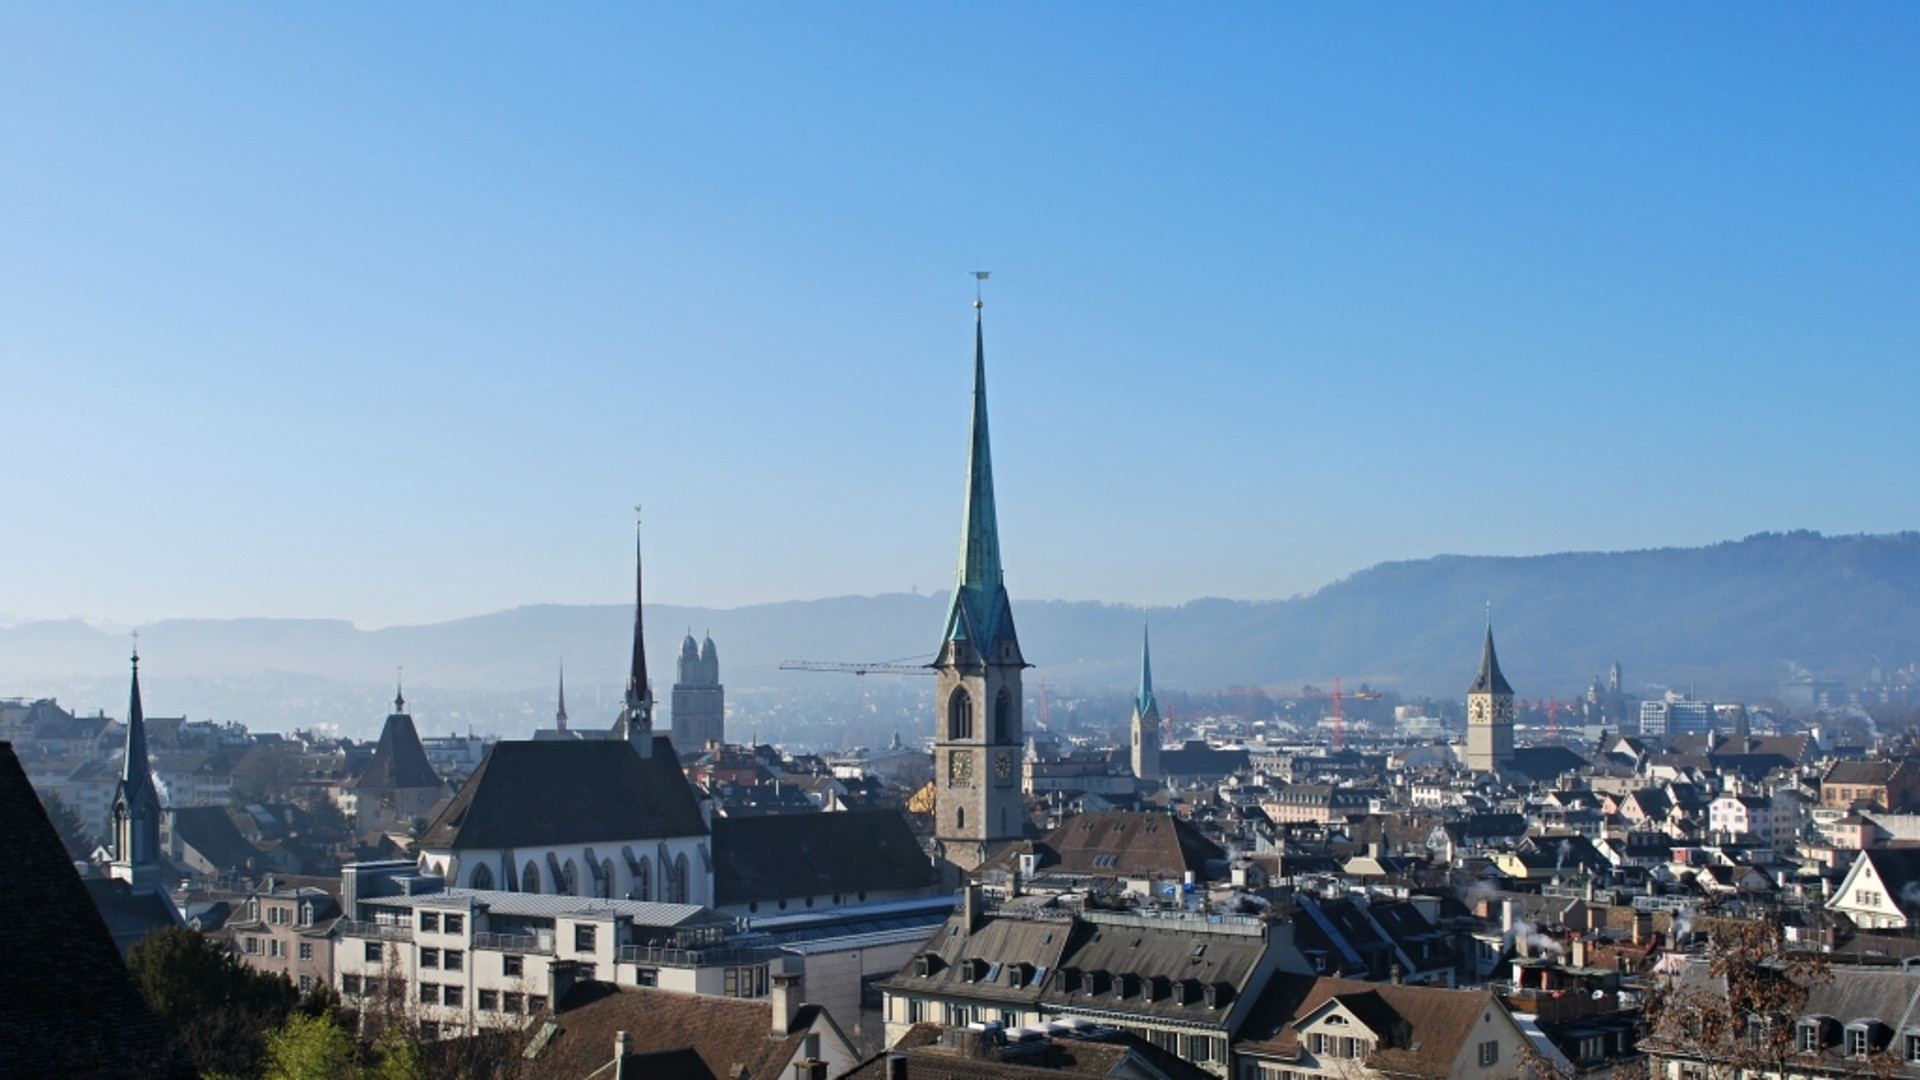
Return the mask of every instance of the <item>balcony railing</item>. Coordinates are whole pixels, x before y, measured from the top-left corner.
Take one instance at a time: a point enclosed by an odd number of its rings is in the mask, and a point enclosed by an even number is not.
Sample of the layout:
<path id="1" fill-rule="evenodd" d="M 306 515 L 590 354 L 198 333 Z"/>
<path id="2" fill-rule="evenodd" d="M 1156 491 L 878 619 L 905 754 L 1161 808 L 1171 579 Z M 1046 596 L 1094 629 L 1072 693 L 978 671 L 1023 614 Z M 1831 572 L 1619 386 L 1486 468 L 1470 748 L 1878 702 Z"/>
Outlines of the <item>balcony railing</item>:
<path id="1" fill-rule="evenodd" d="M 488 950 L 517 953 L 553 954 L 554 949 L 551 935 L 521 935 L 485 932 L 476 932 L 473 936 L 473 948 L 477 950 Z"/>
<path id="2" fill-rule="evenodd" d="M 407 926 L 365 921 L 343 919 L 335 924 L 343 936 L 347 937 L 402 941 L 411 939 L 411 928 Z"/>
<path id="3" fill-rule="evenodd" d="M 630 945 L 619 948 L 619 962 L 690 968 L 754 964 L 767 962 L 774 954 L 774 950 L 759 948 L 725 948 L 691 949 L 652 945 Z"/>

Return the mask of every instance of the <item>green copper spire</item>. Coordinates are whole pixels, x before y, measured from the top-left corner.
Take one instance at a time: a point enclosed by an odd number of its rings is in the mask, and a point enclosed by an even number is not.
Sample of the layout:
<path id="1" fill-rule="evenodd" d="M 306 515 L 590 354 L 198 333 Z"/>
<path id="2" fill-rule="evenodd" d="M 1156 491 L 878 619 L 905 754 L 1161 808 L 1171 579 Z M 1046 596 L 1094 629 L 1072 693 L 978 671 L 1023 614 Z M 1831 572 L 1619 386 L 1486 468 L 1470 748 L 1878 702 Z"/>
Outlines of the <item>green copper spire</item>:
<path id="1" fill-rule="evenodd" d="M 976 299 L 976 346 L 971 436 L 958 579 L 945 635 L 946 642 L 969 640 L 983 655 L 1000 639 L 1013 636 L 1010 608 L 1004 585 L 996 515 L 989 442 L 981 303 Z"/>
<path id="2" fill-rule="evenodd" d="M 1148 629 L 1143 618 L 1143 637 L 1139 686 L 1136 697 L 1136 709 L 1143 716 L 1151 711 L 1157 713 L 1157 704 L 1153 695 Z"/>

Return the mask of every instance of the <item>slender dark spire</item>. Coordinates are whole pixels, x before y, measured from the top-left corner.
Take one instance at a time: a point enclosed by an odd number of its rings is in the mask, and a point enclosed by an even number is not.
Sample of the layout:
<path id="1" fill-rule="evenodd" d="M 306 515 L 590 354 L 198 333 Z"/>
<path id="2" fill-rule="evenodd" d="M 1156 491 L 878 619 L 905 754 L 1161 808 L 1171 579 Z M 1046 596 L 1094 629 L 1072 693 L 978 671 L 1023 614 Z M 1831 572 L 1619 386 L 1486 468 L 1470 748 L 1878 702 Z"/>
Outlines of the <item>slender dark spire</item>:
<path id="1" fill-rule="evenodd" d="M 558 704 L 556 714 L 556 729 L 565 732 L 568 719 L 565 702 L 564 679 L 564 661 L 562 660 L 559 666 L 558 693 Z"/>
<path id="2" fill-rule="evenodd" d="M 650 685 L 647 672 L 644 641 L 642 603 L 643 599 L 639 507 L 636 507 L 636 591 L 633 639 L 629 678 L 626 693 L 626 700 L 629 708 L 639 708 L 643 702 L 650 700 Z"/>
<path id="3" fill-rule="evenodd" d="M 982 303 L 976 298 L 976 342 L 972 417 L 963 522 L 963 532 L 955 594 L 945 634 L 946 641 L 970 640 L 984 656 L 1000 638 L 1012 637 L 1011 612 L 1004 584 L 992 471 L 985 381 Z"/>
<path id="4" fill-rule="evenodd" d="M 1468 692 L 1469 694 L 1488 693 L 1512 696 L 1513 692 L 1511 687 L 1500 670 L 1496 654 L 1491 626 L 1489 622 L 1486 632 L 1483 651 L 1483 657 L 1479 671 Z"/>
<path id="5" fill-rule="evenodd" d="M 406 704 L 403 691 L 403 679 L 404 667 L 396 669 L 396 696 L 393 702 L 393 715 L 406 715 Z"/>
<path id="6" fill-rule="evenodd" d="M 131 684 L 122 779 L 127 788 L 151 786 L 151 769 L 144 723 L 143 703 L 138 678 L 139 658 L 136 645 L 131 658 Z"/>

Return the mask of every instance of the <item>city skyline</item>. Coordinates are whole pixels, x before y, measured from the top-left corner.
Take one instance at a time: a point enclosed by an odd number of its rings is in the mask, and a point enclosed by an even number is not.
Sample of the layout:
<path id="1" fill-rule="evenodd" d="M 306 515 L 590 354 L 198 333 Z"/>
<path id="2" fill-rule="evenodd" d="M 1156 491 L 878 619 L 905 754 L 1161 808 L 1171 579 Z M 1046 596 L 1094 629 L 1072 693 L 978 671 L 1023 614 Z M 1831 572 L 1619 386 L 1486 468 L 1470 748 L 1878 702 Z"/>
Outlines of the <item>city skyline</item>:
<path id="1" fill-rule="evenodd" d="M 0 270 L 0 392 L 14 407 L 7 529 L 0 611 L 14 617 L 337 617 L 365 627 L 440 621 L 534 603 L 610 603 L 623 589 L 627 506 L 646 503 L 650 596 L 712 607 L 950 587 L 963 476 L 971 280 L 988 269 L 986 332 L 1009 587 L 1020 597 L 1147 603 L 1296 596 L 1388 559 L 1704 545 L 1764 531 L 1899 532 L 1914 521 L 1889 479 L 1906 452 L 1895 417 L 1914 400 L 1916 168 L 1916 15 L 1891 4 L 1825 14 L 1712 7 L 1552 14 L 1515 7 L 1444 16 L 1232 9 L 1184 16 L 1050 12 L 711 14 L 585 10 L 525 21 L 507 14 L 234 12 L 205 16 L 9 9 L 0 45 L 1 180 L 15 255 Z"/>

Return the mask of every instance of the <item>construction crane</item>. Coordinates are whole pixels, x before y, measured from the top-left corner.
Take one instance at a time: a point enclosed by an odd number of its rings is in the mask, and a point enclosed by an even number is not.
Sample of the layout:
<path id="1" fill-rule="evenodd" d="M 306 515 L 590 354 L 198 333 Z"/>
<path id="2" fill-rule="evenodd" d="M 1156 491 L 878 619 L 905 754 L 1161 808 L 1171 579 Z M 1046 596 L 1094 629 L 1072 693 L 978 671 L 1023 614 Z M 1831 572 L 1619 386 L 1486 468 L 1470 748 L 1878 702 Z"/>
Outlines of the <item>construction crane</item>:
<path id="1" fill-rule="evenodd" d="M 1379 692 L 1362 690 L 1343 694 L 1340 677 L 1336 676 L 1334 689 L 1331 694 L 1317 690 L 1303 689 L 1299 696 L 1303 698 L 1330 698 L 1333 705 L 1332 719 L 1333 723 L 1332 737 L 1335 751 L 1344 747 L 1344 724 L 1343 699 L 1376 700 L 1383 695 Z"/>
<path id="2" fill-rule="evenodd" d="M 838 673 L 850 673 L 860 677 L 870 673 L 877 674 L 926 676 L 935 674 L 933 668 L 927 664 L 912 664 L 893 661 L 867 663 L 822 661 L 790 660 L 780 664 L 780 670 Z"/>

